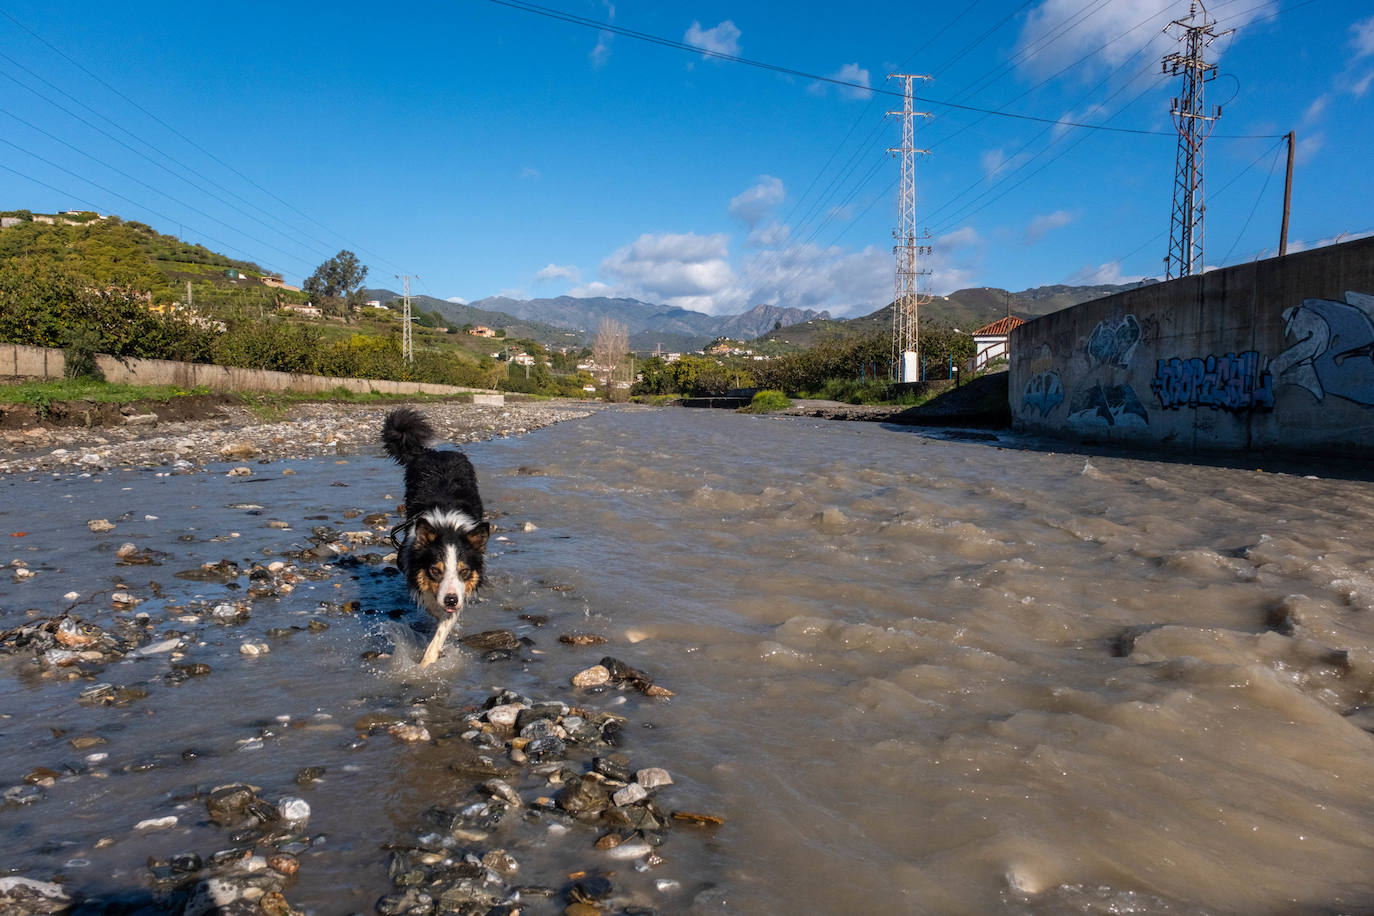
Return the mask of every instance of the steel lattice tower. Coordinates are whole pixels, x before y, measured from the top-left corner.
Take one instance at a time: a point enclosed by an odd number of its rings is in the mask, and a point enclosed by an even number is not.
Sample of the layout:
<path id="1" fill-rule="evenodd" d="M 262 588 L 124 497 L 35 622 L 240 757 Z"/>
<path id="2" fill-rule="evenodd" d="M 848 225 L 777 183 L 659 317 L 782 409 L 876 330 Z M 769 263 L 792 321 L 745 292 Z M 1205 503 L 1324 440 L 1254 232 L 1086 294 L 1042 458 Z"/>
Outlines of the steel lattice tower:
<path id="1" fill-rule="evenodd" d="M 394 275 L 404 280 L 403 311 L 403 325 L 402 340 L 403 358 L 408 362 L 414 361 L 412 333 L 410 281 L 415 275 Z"/>
<path id="2" fill-rule="evenodd" d="M 1205 8 L 1199 0 L 1193 0 L 1188 19 L 1175 20 L 1165 29 L 1180 28 L 1179 39 L 1185 50 L 1168 54 L 1163 60 L 1163 73 L 1183 77 L 1182 94 L 1172 100 L 1171 111 L 1179 137 L 1177 152 L 1169 249 L 1166 259 L 1166 278 L 1189 276 L 1204 269 L 1204 243 L 1203 144 L 1221 113 L 1219 105 L 1208 115 L 1203 100 L 1205 83 L 1215 78 L 1217 67 L 1204 61 L 1203 51 L 1221 35 L 1214 32 L 1215 20 L 1208 20 Z"/>
<path id="3" fill-rule="evenodd" d="M 921 243 L 929 240 L 929 233 L 917 236 L 915 213 L 915 153 L 928 154 L 928 150 L 914 148 L 914 116 L 930 117 L 928 113 L 913 111 L 913 79 L 927 81 L 931 77 L 906 74 L 889 74 L 888 79 L 902 79 L 904 88 L 904 106 L 902 111 L 888 111 L 888 115 L 900 115 L 902 119 L 902 145 L 897 148 L 889 148 L 887 152 L 899 155 L 901 174 L 898 202 L 898 228 L 894 230 L 895 279 L 894 284 L 892 348 L 892 375 L 899 382 L 916 381 L 919 377 L 918 311 L 920 306 L 930 301 L 930 295 L 921 289 L 921 277 L 930 275 L 930 270 L 918 270 L 918 256 L 928 256 L 932 250 L 930 245 Z"/>

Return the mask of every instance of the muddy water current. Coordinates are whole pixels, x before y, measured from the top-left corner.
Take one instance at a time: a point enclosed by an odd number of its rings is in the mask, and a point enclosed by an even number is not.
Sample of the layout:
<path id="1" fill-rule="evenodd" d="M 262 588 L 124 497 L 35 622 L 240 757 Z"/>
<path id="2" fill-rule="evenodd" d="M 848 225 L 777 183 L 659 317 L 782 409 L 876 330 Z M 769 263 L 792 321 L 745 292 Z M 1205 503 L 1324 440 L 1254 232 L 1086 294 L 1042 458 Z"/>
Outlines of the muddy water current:
<path id="1" fill-rule="evenodd" d="M 420 846 L 457 859 L 501 847 L 520 865 L 503 892 L 527 913 L 562 913 L 579 872 L 610 878 L 606 913 L 1357 913 L 1374 905 L 1374 641 L 1374 485 L 1364 482 L 1018 447 L 1017 440 L 966 441 L 879 425 L 628 408 L 468 448 L 497 528 L 483 600 L 465 610 L 462 633 L 509 628 L 523 643 L 494 653 L 451 645 L 432 670 L 413 665 L 431 626 L 407 605 L 402 582 L 377 560 L 390 549 L 355 532 L 394 525 L 400 474 L 377 454 L 252 465 L 252 477 L 148 469 L 0 480 L 0 532 L 10 560 L 28 564 L 0 589 L 0 631 L 65 613 L 126 640 L 117 655 L 76 664 L 15 649 L 0 658 L 0 871 L 59 882 L 90 910 L 172 906 L 179 900 L 147 862 L 253 844 L 207 816 L 206 798 L 217 785 L 249 783 L 263 799 L 303 798 L 311 816 L 282 844 L 300 863 L 283 892 L 294 908 L 314 913 L 370 912 L 399 886 L 395 850 Z M 656 852 L 631 857 L 593 845 L 609 828 L 557 810 L 549 766 L 507 774 L 521 807 L 446 836 L 427 811 L 484 797 L 453 764 L 489 697 L 500 689 L 623 721 L 615 747 L 598 750 L 634 768 L 664 767 L 674 782 L 653 792 L 660 809 L 715 814 L 725 823 L 650 831 Z M 674 693 L 659 699 L 629 688 L 573 688 L 569 678 L 610 654 Z M 249 571 L 276 561 L 298 572 L 289 582 Z M 559 635 L 605 636 L 604 646 L 569 646 Z M 565 767 L 589 769 L 571 745 Z M 383 726 L 424 725 L 421 738 Z"/>

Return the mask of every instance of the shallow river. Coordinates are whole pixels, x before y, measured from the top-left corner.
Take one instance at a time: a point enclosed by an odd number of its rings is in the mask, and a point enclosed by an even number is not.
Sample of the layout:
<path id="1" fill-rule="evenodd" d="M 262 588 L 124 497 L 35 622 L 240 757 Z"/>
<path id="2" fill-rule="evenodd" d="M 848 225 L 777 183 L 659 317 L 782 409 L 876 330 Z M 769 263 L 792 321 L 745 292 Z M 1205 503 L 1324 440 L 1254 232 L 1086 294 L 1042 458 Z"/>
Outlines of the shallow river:
<path id="1" fill-rule="evenodd" d="M 393 887 L 386 847 L 415 834 L 425 808 L 463 799 L 444 740 L 404 742 L 359 721 L 371 713 L 427 723 L 435 736 L 500 688 L 626 716 L 622 752 L 632 765 L 667 768 L 674 784 L 658 791 L 662 806 L 722 816 L 723 827 L 674 829 L 652 869 L 594 849 L 597 829 L 514 815 L 493 835 L 521 863 L 520 883 L 561 888 L 577 869 L 611 872 L 621 898 L 610 910 L 709 913 L 1330 913 L 1374 911 L 1374 736 L 1374 563 L 1366 547 L 1374 516 L 1372 483 L 1062 452 L 878 426 L 705 411 L 626 409 L 468 448 L 497 527 L 484 599 L 464 612 L 464 633 L 508 627 L 528 642 L 512 659 L 451 646 L 435 669 L 413 668 L 428 625 L 406 606 L 402 583 L 375 564 L 316 563 L 291 592 L 252 601 L 248 619 L 216 622 L 213 605 L 243 600 L 252 580 L 195 581 L 174 574 L 227 558 L 246 570 L 308 547 L 312 526 L 360 530 L 362 514 L 393 511 L 402 497 L 398 471 L 377 455 L 253 465 L 253 477 L 143 470 L 0 480 L 0 538 L 33 573 L 0 589 L 0 630 L 63 612 L 104 627 L 146 612 L 144 646 L 179 638 L 176 650 L 129 655 L 77 677 L 18 652 L 0 659 L 0 789 L 45 766 L 58 776 L 0 806 L 1 867 L 102 901 L 156 902 L 144 860 L 229 847 L 228 832 L 206 820 L 205 794 L 218 784 L 249 782 L 267 799 L 305 797 L 312 812 L 287 900 L 310 913 L 369 912 Z M 609 653 L 676 694 L 659 700 L 631 691 L 581 692 L 568 679 Z M 110 706 L 81 697 L 97 682 L 147 691 Z M 158 552 L 161 565 L 119 565 L 122 543 Z M 526 913 L 562 913 L 567 899 L 526 897 Z M 606 646 L 572 647 L 557 639 L 572 632 L 606 636 Z M 177 681 L 172 664 L 208 663 L 211 673 Z M 117 589 L 143 600 L 134 611 L 110 605 Z M 324 775 L 302 789 L 296 774 L 313 765 Z M 89 519 L 110 519 L 114 531 L 91 533 Z M 243 642 L 269 646 L 268 654 L 243 655 Z M 516 786 L 534 810 L 537 785 Z"/>

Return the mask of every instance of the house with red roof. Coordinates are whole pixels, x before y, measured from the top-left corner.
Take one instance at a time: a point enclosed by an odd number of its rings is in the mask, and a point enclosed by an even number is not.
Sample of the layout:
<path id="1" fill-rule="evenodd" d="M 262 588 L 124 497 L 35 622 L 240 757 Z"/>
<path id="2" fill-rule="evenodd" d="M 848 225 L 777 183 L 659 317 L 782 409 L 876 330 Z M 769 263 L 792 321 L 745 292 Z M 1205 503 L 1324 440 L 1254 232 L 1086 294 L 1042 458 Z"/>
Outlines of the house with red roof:
<path id="1" fill-rule="evenodd" d="M 1009 341 L 1012 330 L 1026 323 L 1023 319 L 1013 316 L 1007 317 L 972 331 L 976 349 L 973 370 L 978 371 L 986 367 L 989 363 L 999 359 L 1009 360 Z"/>

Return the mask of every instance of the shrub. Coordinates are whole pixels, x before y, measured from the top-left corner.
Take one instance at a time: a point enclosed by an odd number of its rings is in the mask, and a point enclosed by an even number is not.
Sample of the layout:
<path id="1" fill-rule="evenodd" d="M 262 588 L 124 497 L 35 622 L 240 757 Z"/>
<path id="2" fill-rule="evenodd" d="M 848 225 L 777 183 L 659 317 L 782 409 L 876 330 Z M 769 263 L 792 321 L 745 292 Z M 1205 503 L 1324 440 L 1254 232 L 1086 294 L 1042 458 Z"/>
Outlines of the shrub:
<path id="1" fill-rule="evenodd" d="M 776 390 L 762 390 L 755 393 L 749 405 L 740 411 L 751 413 L 765 413 L 783 410 L 791 406 L 791 400 L 781 392 Z"/>

